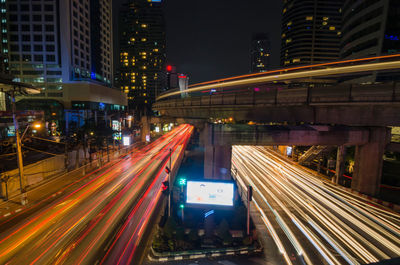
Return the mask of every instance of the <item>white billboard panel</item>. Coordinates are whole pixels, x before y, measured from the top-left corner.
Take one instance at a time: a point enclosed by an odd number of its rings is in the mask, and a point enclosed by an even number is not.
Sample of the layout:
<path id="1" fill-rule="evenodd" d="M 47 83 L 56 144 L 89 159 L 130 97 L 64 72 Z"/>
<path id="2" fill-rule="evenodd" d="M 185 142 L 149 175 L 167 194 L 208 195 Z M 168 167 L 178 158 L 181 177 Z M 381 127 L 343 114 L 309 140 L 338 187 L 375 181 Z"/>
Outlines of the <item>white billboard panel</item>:
<path id="1" fill-rule="evenodd" d="M 192 181 L 188 180 L 187 183 L 186 203 L 199 204 L 214 205 L 229 206 L 233 206 L 234 192 L 234 188 L 233 183 L 220 182 L 198 181 Z"/>

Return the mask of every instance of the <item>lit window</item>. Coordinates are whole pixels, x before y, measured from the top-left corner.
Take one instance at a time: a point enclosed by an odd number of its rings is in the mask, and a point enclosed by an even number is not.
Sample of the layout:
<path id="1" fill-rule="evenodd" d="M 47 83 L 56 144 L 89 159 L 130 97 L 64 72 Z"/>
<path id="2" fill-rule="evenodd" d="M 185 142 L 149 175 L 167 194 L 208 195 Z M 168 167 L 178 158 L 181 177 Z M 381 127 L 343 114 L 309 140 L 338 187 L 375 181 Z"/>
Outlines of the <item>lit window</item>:
<path id="1" fill-rule="evenodd" d="M 325 21 L 321 24 L 323 25 L 327 25 L 327 22 Z"/>
<path id="2" fill-rule="evenodd" d="M 329 29 L 330 30 L 332 31 L 336 29 L 335 28 L 334 26 L 330 26 Z"/>
<path id="3" fill-rule="evenodd" d="M 339 31 L 338 30 L 337 35 L 341 35 L 341 31 Z"/>
<path id="4" fill-rule="evenodd" d="M 145 38 L 142 38 L 141 41 L 144 42 L 148 39 Z"/>
<path id="5" fill-rule="evenodd" d="M 286 34 L 284 33 L 280 36 L 283 38 L 287 37 L 286 36 Z"/>
<path id="6" fill-rule="evenodd" d="M 141 27 L 143 28 L 147 28 L 147 25 L 146 24 L 142 24 Z"/>
<path id="7" fill-rule="evenodd" d="M 292 63 L 293 61 L 293 63 L 300 62 L 300 58 L 294 58 L 296 59 L 293 59 Z"/>
<path id="8" fill-rule="evenodd" d="M 286 43 L 290 43 L 292 41 L 290 37 L 289 39 L 286 39 Z"/>
<path id="9" fill-rule="evenodd" d="M 323 17 L 323 20 L 326 21 L 330 18 L 328 17 Z"/>
<path id="10" fill-rule="evenodd" d="M 135 38 L 131 38 L 130 41 L 134 42 L 135 40 Z"/>
<path id="11" fill-rule="evenodd" d="M 287 9 L 285 7 L 283 10 L 283 14 L 286 13 Z"/>
<path id="12" fill-rule="evenodd" d="M 313 20 L 313 16 L 306 16 L 306 20 L 309 21 Z"/>
<path id="13" fill-rule="evenodd" d="M 287 26 L 291 26 L 292 25 L 292 21 L 291 21 L 287 23 Z"/>

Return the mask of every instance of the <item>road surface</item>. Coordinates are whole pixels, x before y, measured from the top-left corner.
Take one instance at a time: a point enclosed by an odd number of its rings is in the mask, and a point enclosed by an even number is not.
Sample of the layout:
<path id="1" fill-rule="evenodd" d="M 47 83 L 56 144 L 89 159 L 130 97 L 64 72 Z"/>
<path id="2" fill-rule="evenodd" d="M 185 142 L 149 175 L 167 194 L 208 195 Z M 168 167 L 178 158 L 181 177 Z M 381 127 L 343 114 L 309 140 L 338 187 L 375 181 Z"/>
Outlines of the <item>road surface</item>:
<path id="1" fill-rule="evenodd" d="M 400 215 L 344 190 L 328 181 L 317 177 L 298 165 L 285 159 L 269 148 L 252 146 L 234 146 L 232 152 L 233 171 L 238 184 L 246 193 L 247 185 L 253 185 L 254 203 L 271 235 L 287 264 L 366 264 L 400 256 Z"/>
<path id="2" fill-rule="evenodd" d="M 170 161 L 170 154 L 172 154 L 171 162 L 173 167 L 183 152 L 193 130 L 191 125 L 181 125 L 172 131 L 141 150 L 133 153 L 125 159 L 111 167 L 101 174 L 89 179 L 78 188 L 72 191 L 21 221 L 7 224 L 9 228 L 0 232 L 0 264 L 128 264 L 133 263 L 133 256 L 158 201 L 161 197 L 161 182 L 166 179 L 165 167 Z"/>

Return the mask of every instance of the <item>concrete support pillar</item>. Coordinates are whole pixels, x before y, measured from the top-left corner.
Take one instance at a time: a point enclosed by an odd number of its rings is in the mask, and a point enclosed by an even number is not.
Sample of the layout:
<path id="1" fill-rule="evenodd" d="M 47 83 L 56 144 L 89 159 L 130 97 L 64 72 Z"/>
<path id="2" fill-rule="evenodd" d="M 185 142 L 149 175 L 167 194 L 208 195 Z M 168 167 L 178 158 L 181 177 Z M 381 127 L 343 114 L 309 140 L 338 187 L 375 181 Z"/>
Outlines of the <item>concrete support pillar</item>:
<path id="1" fill-rule="evenodd" d="M 351 186 L 351 188 L 365 194 L 373 196 L 379 194 L 379 188 L 381 181 L 381 175 L 383 160 L 383 156 L 386 145 L 390 139 L 390 130 L 385 127 L 376 127 L 370 129 L 369 141 L 367 144 L 356 146 L 354 171 Z"/>
<path id="2" fill-rule="evenodd" d="M 336 169 L 336 172 L 334 178 L 332 178 L 332 182 L 336 183 L 337 184 L 341 184 L 342 182 L 342 178 L 344 173 L 345 167 L 346 150 L 346 146 L 342 145 L 339 145 L 337 149 Z"/>
<path id="3" fill-rule="evenodd" d="M 210 145 L 205 146 L 204 169 L 204 178 L 209 179 L 219 179 L 230 180 L 231 178 L 230 174 L 231 168 L 231 163 L 232 147 L 230 146 Z"/>

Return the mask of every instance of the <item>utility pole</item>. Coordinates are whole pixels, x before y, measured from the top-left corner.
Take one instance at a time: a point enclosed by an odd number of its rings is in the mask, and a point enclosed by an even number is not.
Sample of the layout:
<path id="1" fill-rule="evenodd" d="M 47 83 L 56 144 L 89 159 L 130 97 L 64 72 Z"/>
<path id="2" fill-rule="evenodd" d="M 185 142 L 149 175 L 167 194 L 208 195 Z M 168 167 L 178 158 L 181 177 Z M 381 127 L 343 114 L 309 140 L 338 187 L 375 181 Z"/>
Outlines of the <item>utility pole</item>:
<path id="1" fill-rule="evenodd" d="M 19 131 L 18 122 L 16 115 L 15 93 L 14 91 L 13 91 L 11 92 L 12 106 L 12 112 L 13 120 L 15 131 L 16 142 L 17 154 L 17 160 L 19 171 L 19 178 L 21 194 L 25 193 L 25 190 L 23 186 L 23 180 L 24 176 L 22 155 L 21 144 L 21 140 L 19 135 Z"/>
<path id="2" fill-rule="evenodd" d="M 173 186 L 171 182 L 171 178 L 172 164 L 172 150 L 170 147 L 169 151 L 170 153 L 169 162 L 170 170 L 168 174 L 168 180 L 171 186 Z M 170 189 L 170 191 L 168 195 L 168 216 L 171 216 L 171 193 L 172 189 Z"/>
<path id="3" fill-rule="evenodd" d="M 247 192 L 247 235 L 250 235 L 250 203 L 252 200 L 252 195 L 253 191 L 252 186 L 248 185 Z"/>

